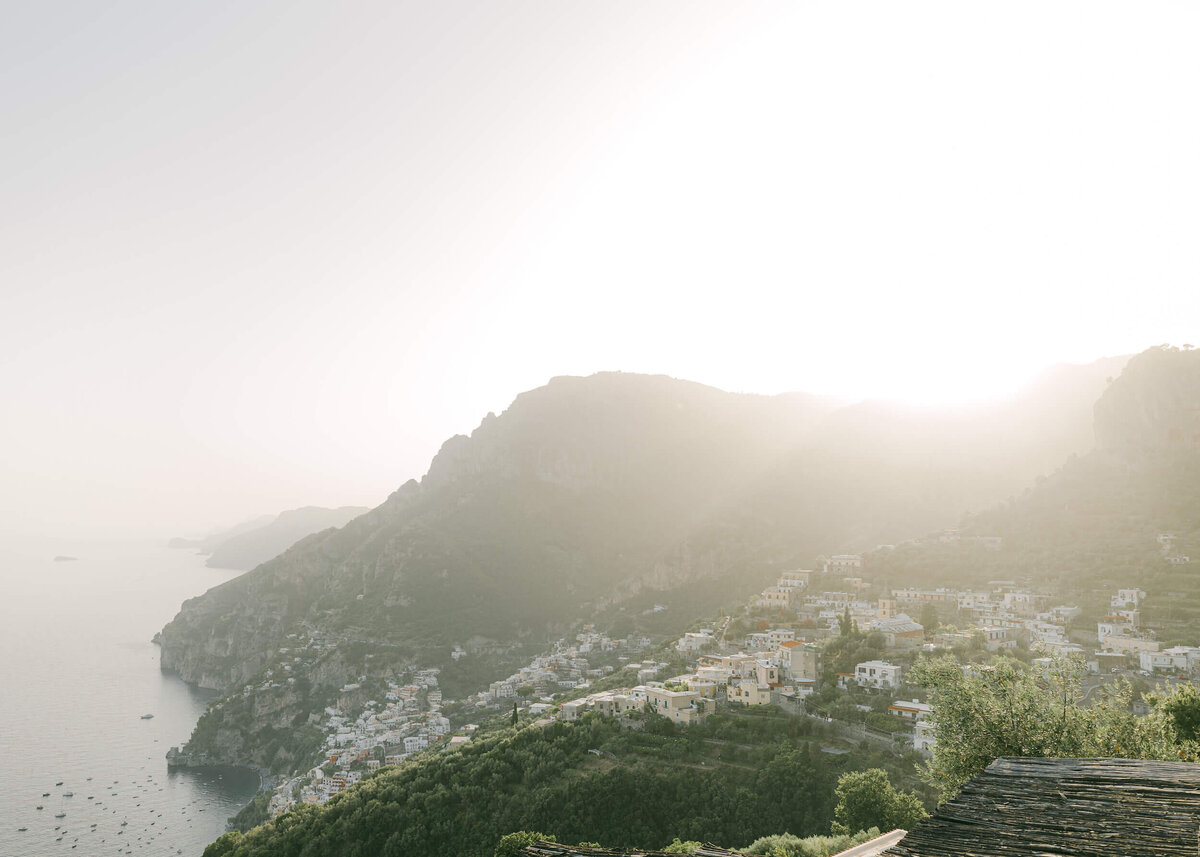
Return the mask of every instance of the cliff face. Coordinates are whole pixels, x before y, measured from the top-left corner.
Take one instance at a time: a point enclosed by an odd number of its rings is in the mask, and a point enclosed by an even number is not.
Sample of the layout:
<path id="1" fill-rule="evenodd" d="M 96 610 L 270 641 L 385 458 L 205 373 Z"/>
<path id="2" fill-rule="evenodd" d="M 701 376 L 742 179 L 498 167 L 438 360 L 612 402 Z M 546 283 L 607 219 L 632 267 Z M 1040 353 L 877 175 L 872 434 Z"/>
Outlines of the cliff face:
<path id="1" fill-rule="evenodd" d="M 1100 448 L 1127 455 L 1183 450 L 1200 451 L 1200 351 L 1165 348 L 1150 349 L 1132 359 L 1120 377 L 1113 381 L 1095 406 L 1095 430 Z"/>
<path id="2" fill-rule="evenodd" d="M 556 379 L 546 387 L 520 396 L 502 417 L 489 416 L 471 436 L 448 439 L 420 483 L 408 482 L 380 507 L 334 531 L 311 536 L 255 570 L 190 601 L 161 633 L 162 666 L 201 686 L 226 689 L 254 677 L 285 635 L 304 621 L 352 638 L 388 639 L 411 650 L 448 649 L 471 638 L 502 644 L 571 620 L 583 608 L 641 588 L 640 579 L 653 586 L 715 572 L 712 561 L 674 563 L 670 574 L 653 573 L 659 555 L 726 499 L 724 494 L 762 472 L 781 451 L 783 437 L 793 437 L 829 407 L 820 401 L 738 396 L 672 379 L 617 375 Z"/>
<path id="3" fill-rule="evenodd" d="M 439 664 L 455 644 L 497 651 L 517 640 L 534 644 L 597 610 L 649 591 L 693 594 L 701 581 L 713 582 L 702 611 L 762 582 L 779 563 L 810 561 L 815 554 L 868 547 L 955 523 L 965 510 L 1001 499 L 1037 475 L 1046 456 L 1040 428 L 1053 413 L 1058 446 L 1088 429 L 1091 403 L 1063 410 L 1062 398 L 1033 395 L 1007 405 L 1010 445 L 997 449 L 995 408 L 946 419 L 936 413 L 839 407 L 830 401 L 799 395 L 769 397 L 733 394 L 670 378 L 609 373 L 585 378 L 560 378 L 518 397 L 502 416 L 489 415 L 472 435 L 447 440 L 420 483 L 408 482 L 379 507 L 335 530 L 310 536 L 252 571 L 188 602 L 161 634 L 162 664 L 192 682 L 221 690 L 242 686 L 259 672 L 287 635 L 307 626 L 346 640 L 387 641 L 397 656 Z M 954 437 L 953 451 L 940 439 Z"/>

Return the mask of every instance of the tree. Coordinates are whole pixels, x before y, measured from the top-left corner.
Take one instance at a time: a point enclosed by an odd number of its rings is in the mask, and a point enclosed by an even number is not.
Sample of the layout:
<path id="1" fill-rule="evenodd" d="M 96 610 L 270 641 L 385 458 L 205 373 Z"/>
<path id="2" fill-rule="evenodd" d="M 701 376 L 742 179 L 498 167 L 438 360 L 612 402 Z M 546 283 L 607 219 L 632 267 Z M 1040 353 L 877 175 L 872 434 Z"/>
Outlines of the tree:
<path id="1" fill-rule="evenodd" d="M 523 685 L 517 688 L 516 692 L 519 697 L 523 699 L 527 699 L 533 695 L 535 691 L 534 687 L 530 685 Z"/>
<path id="2" fill-rule="evenodd" d="M 897 829 L 910 829 L 928 815 L 916 794 L 897 791 L 891 784 L 885 771 L 876 768 L 864 771 L 844 773 L 839 779 L 835 794 L 838 800 L 831 829 L 832 834 L 847 834 L 873 827 L 886 831 Z"/>
<path id="3" fill-rule="evenodd" d="M 494 852 L 494 857 L 516 857 L 522 849 L 538 841 L 557 842 L 555 836 L 534 831 L 526 831 L 522 830 L 505 835 L 500 840 Z"/>
<path id="4" fill-rule="evenodd" d="M 232 854 L 241 843 L 243 839 L 243 832 L 235 830 L 223 834 L 205 848 L 203 853 L 203 857 L 223 857 L 223 855 Z"/>
<path id="5" fill-rule="evenodd" d="M 681 841 L 679 837 L 675 837 L 671 843 L 662 849 L 664 853 L 677 854 L 693 854 L 704 844 L 698 841 Z"/>
<path id="6" fill-rule="evenodd" d="M 1152 693 L 1145 694 L 1145 699 L 1168 719 L 1177 741 L 1184 742 L 1200 742 L 1200 689 L 1191 683 L 1178 685 L 1172 690 L 1159 689 Z"/>
<path id="7" fill-rule="evenodd" d="M 518 706 L 516 702 L 514 704 L 512 714 L 512 725 L 515 726 L 518 724 Z"/>
<path id="8" fill-rule="evenodd" d="M 871 828 L 852 835 L 842 834 L 827 836 L 818 835 L 803 837 L 785 833 L 760 838 L 740 850 L 749 855 L 766 855 L 766 857 L 830 857 L 880 835 L 879 828 Z"/>
<path id="9" fill-rule="evenodd" d="M 921 777 L 939 788 L 943 801 L 953 796 L 963 784 L 999 757 L 1114 757 L 1148 759 L 1197 759 L 1197 747 L 1190 724 L 1200 723 L 1200 695 L 1167 691 L 1155 696 L 1151 716 L 1137 718 L 1131 711 L 1132 689 L 1123 679 L 1095 690 L 1086 709 L 1079 706 L 1084 665 L 1077 659 L 1055 658 L 1047 668 L 1032 669 L 1012 659 L 1001 659 L 992 665 L 962 667 L 951 657 L 916 663 L 909 679 L 927 688 L 936 726 L 934 754 Z"/>
<path id="10" fill-rule="evenodd" d="M 924 628 L 927 633 L 932 633 L 937 630 L 940 625 L 940 619 L 936 605 L 932 603 L 926 603 L 921 608 L 918 621 Z"/>

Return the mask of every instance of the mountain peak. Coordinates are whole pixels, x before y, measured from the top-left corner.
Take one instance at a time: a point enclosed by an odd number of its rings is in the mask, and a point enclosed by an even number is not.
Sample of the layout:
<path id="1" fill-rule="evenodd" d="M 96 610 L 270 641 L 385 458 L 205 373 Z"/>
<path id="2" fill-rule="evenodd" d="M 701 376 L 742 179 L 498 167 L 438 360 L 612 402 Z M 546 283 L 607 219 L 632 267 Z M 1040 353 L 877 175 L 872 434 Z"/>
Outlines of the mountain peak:
<path id="1" fill-rule="evenodd" d="M 1179 450 L 1200 451 L 1200 352 L 1186 347 L 1159 346 L 1145 351 L 1131 359 L 1120 376 L 1113 381 L 1095 405 L 1094 420 L 1097 442 L 1101 448 L 1128 455 Z"/>

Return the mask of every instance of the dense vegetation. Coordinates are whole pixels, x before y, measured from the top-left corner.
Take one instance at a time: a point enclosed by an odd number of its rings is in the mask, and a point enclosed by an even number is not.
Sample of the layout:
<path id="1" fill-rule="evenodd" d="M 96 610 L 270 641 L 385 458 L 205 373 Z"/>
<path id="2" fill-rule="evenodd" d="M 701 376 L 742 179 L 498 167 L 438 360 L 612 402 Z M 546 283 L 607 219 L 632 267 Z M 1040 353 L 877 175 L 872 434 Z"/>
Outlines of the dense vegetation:
<path id="1" fill-rule="evenodd" d="M 612 719 L 590 716 L 577 723 L 504 731 L 479 739 L 457 752 L 446 752 L 382 771 L 322 806 L 303 806 L 249 833 L 230 832 L 209 847 L 205 857 L 256 857 L 260 855 L 490 855 L 501 836 L 515 830 L 550 830 L 563 842 L 597 841 L 611 847 L 662 846 L 674 838 L 740 844 L 783 831 L 800 836 L 828 833 L 837 799 L 835 790 L 840 773 L 879 764 L 881 759 L 862 750 L 842 755 L 823 754 L 823 726 L 809 719 L 774 715 L 743 717 L 714 715 L 701 727 L 679 727 L 653 716 L 641 722 L 645 730 L 631 729 Z M 912 768 L 912 760 L 889 759 L 890 766 Z"/>
<path id="2" fill-rule="evenodd" d="M 248 695 L 233 694 L 207 709 L 200 717 L 184 752 L 196 764 L 253 764 L 277 774 L 287 774 L 316 760 L 325 742 L 325 732 L 309 718 L 335 700 L 337 695 L 328 688 L 313 689 L 306 678 L 300 676 L 295 684 Z"/>
<path id="3" fill-rule="evenodd" d="M 1080 706 L 1082 667 L 1077 661 L 1057 660 L 1048 668 L 1031 667 L 1012 660 L 1000 660 L 990 666 L 964 669 L 957 661 L 949 657 L 918 663 L 912 677 L 927 688 L 937 714 L 937 744 L 923 776 L 939 788 L 943 800 L 953 796 L 963 784 L 997 758 L 1008 756 L 1053 757 L 1108 757 L 1196 761 L 1200 754 L 1200 692 L 1191 684 L 1147 696 L 1154 707 L 1148 716 L 1138 717 L 1131 711 L 1132 689 L 1124 680 L 1098 689 L 1087 708 Z"/>
<path id="4" fill-rule="evenodd" d="M 260 791 L 253 799 L 234 816 L 229 819 L 229 825 L 232 830 L 245 832 L 263 823 L 269 819 L 269 807 L 271 795 L 271 791 Z"/>

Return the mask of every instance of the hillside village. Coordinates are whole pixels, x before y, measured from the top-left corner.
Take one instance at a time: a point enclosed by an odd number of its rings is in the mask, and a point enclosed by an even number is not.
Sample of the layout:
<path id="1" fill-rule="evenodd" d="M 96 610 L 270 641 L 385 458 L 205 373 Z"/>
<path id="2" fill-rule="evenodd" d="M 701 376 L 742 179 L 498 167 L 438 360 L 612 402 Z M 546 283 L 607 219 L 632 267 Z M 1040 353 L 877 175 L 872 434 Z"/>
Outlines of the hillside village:
<path id="1" fill-rule="evenodd" d="M 1011 580 L 992 580 L 983 588 L 885 588 L 864 579 L 862 555 L 837 555 L 825 562 L 821 570 L 790 569 L 746 604 L 740 614 L 688 632 L 664 646 L 640 634 L 617 639 L 588 626 L 517 671 L 458 702 L 442 699 L 437 668 L 413 669 L 404 682 L 388 681 L 381 700 L 362 699 L 364 688 L 352 682 L 322 714 L 326 762 L 275 787 L 269 806 L 273 817 L 300 803 L 323 803 L 369 773 L 430 749 L 449 750 L 471 741 L 481 722 L 510 711 L 536 724 L 577 720 L 587 714 L 624 719 L 636 728 L 639 718 L 656 715 L 687 726 L 723 709 L 772 705 L 794 715 L 815 717 L 927 755 L 935 744 L 936 712 L 923 700 L 923 688 L 906 683 L 907 669 L 919 655 L 955 652 L 970 660 L 1023 652 L 1036 665 L 1060 656 L 1084 660 L 1095 684 L 1122 674 L 1185 680 L 1200 677 L 1200 646 L 1163 647 L 1141 623 L 1141 606 L 1152 594 L 1136 588 L 1118 588 L 1096 624 L 1095 642 L 1078 628 L 1082 607 L 1056 602 L 1054 595 Z M 319 638 L 280 651 L 295 664 L 333 644 Z M 847 637 L 875 656 L 848 662 L 846 649 L 828 657 Z M 1159 535 L 1163 559 L 1175 565 L 1189 562 L 1174 551 L 1171 534 Z M 1000 538 L 974 538 L 986 550 L 1003 550 Z M 267 672 L 268 682 L 287 676 L 292 663 Z M 963 538 L 953 529 L 933 536 L 938 542 Z"/>

